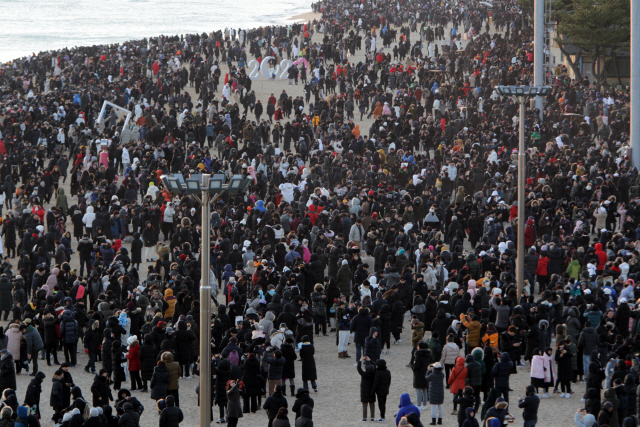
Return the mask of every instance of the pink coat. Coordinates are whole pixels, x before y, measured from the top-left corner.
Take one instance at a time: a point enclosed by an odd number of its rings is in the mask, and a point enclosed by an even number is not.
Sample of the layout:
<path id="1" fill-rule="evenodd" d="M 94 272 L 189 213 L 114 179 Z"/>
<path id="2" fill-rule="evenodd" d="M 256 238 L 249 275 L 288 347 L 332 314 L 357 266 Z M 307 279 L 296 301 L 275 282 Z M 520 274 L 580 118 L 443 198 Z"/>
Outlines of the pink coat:
<path id="1" fill-rule="evenodd" d="M 21 357 L 20 348 L 20 343 L 23 338 L 23 334 L 20 332 L 19 325 L 13 323 L 6 332 L 8 339 L 7 348 L 15 361 L 19 361 Z"/>
<path id="2" fill-rule="evenodd" d="M 546 354 L 542 356 L 534 355 L 531 362 L 531 377 L 534 378 L 543 379 L 547 383 L 555 382 L 556 378 L 556 375 L 554 367 L 553 359 Z"/>
<path id="3" fill-rule="evenodd" d="M 108 168 L 109 164 L 108 163 L 109 159 L 108 158 L 108 152 L 106 151 L 102 151 L 101 153 L 100 151 L 99 163 L 107 168 Z"/>

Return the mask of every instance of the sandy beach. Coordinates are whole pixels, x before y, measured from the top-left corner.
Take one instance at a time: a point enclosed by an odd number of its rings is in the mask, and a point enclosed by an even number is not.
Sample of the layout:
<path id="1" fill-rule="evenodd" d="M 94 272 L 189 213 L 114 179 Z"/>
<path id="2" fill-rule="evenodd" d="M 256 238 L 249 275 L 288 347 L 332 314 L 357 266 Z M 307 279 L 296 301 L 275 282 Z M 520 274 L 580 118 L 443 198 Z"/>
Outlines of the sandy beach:
<path id="1" fill-rule="evenodd" d="M 304 22 L 309 21 L 317 20 L 321 19 L 322 15 L 322 14 L 311 11 L 309 12 L 308 12 L 292 16 L 292 17 L 288 18 L 288 20 L 295 21 L 301 21 L 299 22 L 306 21 Z"/>

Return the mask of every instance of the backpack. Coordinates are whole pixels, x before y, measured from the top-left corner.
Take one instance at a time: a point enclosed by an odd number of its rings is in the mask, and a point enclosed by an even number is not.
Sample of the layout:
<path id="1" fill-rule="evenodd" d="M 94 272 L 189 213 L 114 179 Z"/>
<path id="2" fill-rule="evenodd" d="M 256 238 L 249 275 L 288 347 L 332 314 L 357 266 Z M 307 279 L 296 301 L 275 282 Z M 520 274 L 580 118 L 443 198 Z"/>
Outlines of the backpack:
<path id="1" fill-rule="evenodd" d="M 237 351 L 235 350 L 231 350 L 227 358 L 230 362 L 237 366 L 239 365 L 240 361 L 239 355 Z"/>
<path id="2" fill-rule="evenodd" d="M 81 398 L 81 399 L 85 404 L 84 409 L 82 413 L 83 418 L 86 420 L 89 418 L 90 418 L 90 413 L 92 406 L 87 403 L 86 400 L 85 400 Z"/>
<path id="3" fill-rule="evenodd" d="M 81 285 L 79 285 L 76 296 L 76 300 L 80 300 L 84 298 L 85 292 L 85 287 Z"/>

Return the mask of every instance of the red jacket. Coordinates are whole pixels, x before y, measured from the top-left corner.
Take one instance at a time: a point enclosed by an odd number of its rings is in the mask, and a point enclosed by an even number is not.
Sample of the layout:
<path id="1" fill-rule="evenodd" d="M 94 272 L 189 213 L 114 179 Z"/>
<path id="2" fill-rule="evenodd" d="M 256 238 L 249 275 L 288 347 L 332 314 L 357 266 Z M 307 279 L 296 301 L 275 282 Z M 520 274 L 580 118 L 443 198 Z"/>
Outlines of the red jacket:
<path id="1" fill-rule="evenodd" d="M 599 261 L 597 271 L 603 271 L 604 269 L 605 263 L 607 262 L 608 258 L 606 254 L 607 253 L 603 251 L 603 247 L 602 243 L 596 243 L 595 246 L 595 253 L 597 257 L 598 255 Z"/>
<path id="2" fill-rule="evenodd" d="M 536 271 L 536 275 L 543 276 L 547 276 L 548 272 L 547 267 L 548 269 L 549 258 L 545 256 L 539 258 L 537 267 Z"/>
<path id="3" fill-rule="evenodd" d="M 140 347 L 139 342 L 131 346 L 126 356 L 129 361 L 129 365 L 128 369 L 130 372 L 135 371 L 141 371 L 140 351 Z"/>
<path id="4" fill-rule="evenodd" d="M 454 394 L 458 392 L 458 390 L 463 390 L 465 387 L 465 381 L 467 377 L 467 369 L 464 364 L 466 360 L 460 356 L 456 360 L 456 366 L 452 370 L 450 374 L 448 382 L 450 386 L 450 392 Z"/>
<path id="5" fill-rule="evenodd" d="M 534 245 L 535 237 L 534 225 L 534 221 L 535 220 L 529 219 L 525 227 L 525 246 L 529 247 Z"/>

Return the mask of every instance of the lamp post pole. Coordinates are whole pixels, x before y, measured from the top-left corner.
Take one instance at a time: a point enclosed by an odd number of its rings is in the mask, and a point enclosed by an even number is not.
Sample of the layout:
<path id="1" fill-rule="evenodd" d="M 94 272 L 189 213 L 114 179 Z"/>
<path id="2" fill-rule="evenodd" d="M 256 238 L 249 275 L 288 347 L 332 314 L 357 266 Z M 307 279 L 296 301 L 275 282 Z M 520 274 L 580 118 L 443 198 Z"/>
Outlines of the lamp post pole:
<path id="1" fill-rule="evenodd" d="M 518 222 L 517 235 L 517 272 L 516 270 L 517 294 L 519 299 L 522 293 L 524 286 L 524 271 L 525 265 L 524 261 L 525 253 L 525 197 L 526 169 L 525 160 L 526 156 L 525 151 L 525 124 L 525 104 L 528 98 L 524 97 L 517 97 L 519 105 L 519 135 L 518 158 L 518 213 L 517 218 Z"/>
<path id="2" fill-rule="evenodd" d="M 210 325 L 211 313 L 211 303 L 210 268 L 210 223 L 209 188 L 210 174 L 202 174 L 202 229 L 201 268 L 200 305 L 200 392 L 200 427 L 209 427 L 211 423 L 211 414 L 212 410 L 211 399 L 211 329 Z"/>

